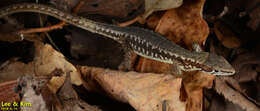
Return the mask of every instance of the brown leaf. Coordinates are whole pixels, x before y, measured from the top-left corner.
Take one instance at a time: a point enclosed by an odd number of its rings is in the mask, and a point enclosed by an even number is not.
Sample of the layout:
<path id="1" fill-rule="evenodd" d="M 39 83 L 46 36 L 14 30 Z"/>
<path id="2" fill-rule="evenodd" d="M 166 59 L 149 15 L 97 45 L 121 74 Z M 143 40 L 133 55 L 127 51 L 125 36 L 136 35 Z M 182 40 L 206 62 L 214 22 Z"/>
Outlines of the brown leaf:
<path id="1" fill-rule="evenodd" d="M 127 102 L 133 106 L 136 110 L 141 111 L 148 111 L 157 110 L 162 111 L 162 107 L 166 107 L 170 109 L 170 111 L 174 110 L 181 111 L 185 111 L 185 107 L 186 103 L 179 100 L 179 95 L 180 97 L 181 78 L 176 78 L 171 75 L 161 75 L 149 73 L 145 74 L 134 72 L 122 72 L 99 68 L 89 67 L 82 66 L 80 69 L 84 78 L 89 78 L 86 80 L 91 80 L 96 81 L 97 85 L 102 87 L 109 95 L 116 99 L 120 101 Z M 88 83 L 91 81 L 87 81 Z"/>
<path id="2" fill-rule="evenodd" d="M 39 42 L 35 42 L 36 51 L 35 53 L 35 57 L 33 63 L 35 69 L 34 72 L 38 75 L 45 75 L 52 74 L 50 73 L 56 69 L 61 69 L 63 73 L 64 72 L 70 72 L 71 78 L 72 83 L 76 85 L 81 85 L 82 83 L 79 73 L 78 73 L 76 68 L 70 63 L 65 59 L 63 55 L 55 50 L 49 45 L 48 44 L 44 45 L 43 44 Z"/>
<path id="3" fill-rule="evenodd" d="M 33 73 L 33 65 L 31 64 L 26 64 L 21 62 L 9 60 L 7 61 L 3 64 L 2 63 L 2 68 L 0 72 L 0 78 L 3 78 L 0 81 L 0 82 L 14 80 L 20 76 L 28 74 L 26 75 L 32 75 Z"/>
<path id="4" fill-rule="evenodd" d="M 161 18 L 164 14 L 163 12 L 158 12 L 153 14 L 148 18 L 147 22 L 147 26 L 152 29 L 155 29 L 157 26 Z"/>
<path id="5" fill-rule="evenodd" d="M 81 70 L 84 79 L 88 80 L 86 84 L 90 83 L 92 84 L 95 80 L 96 86 L 91 87 L 97 87 L 101 86 L 102 88 L 98 90 L 101 92 L 103 88 L 111 97 L 120 101 L 127 102 L 133 106 L 133 107 L 139 111 L 148 110 L 161 110 L 162 103 L 167 104 L 167 108 L 174 110 L 196 111 L 201 110 L 202 103 L 201 105 L 203 95 L 202 94 L 202 89 L 205 87 L 211 88 L 215 76 L 210 75 L 202 73 L 195 73 L 197 74 L 191 73 L 186 75 L 184 79 L 184 90 L 181 90 L 181 78 L 177 78 L 171 75 L 161 75 L 149 73 L 144 74 L 140 73 L 132 72 L 123 72 L 107 70 L 99 68 L 89 67 L 82 67 L 78 70 Z M 96 88 L 90 88 L 91 90 Z M 87 89 L 90 87 L 86 87 Z M 163 102 L 167 101 L 167 103 Z"/>
<path id="6" fill-rule="evenodd" d="M 188 72 L 190 73 L 185 73 L 183 80 L 183 85 L 184 89 L 186 92 L 186 98 L 183 98 L 181 99 L 187 101 L 187 105 L 186 106 L 187 110 L 185 111 L 201 111 L 202 109 L 203 93 L 203 88 L 211 88 L 213 83 L 213 81 L 215 78 L 215 76 L 200 72 Z M 183 93 L 182 93 L 180 94 L 185 94 Z"/>
<path id="7" fill-rule="evenodd" d="M 69 111 L 73 110 L 82 111 L 100 111 L 100 109 L 94 106 L 92 106 L 83 101 L 81 101 L 78 97 L 78 96 L 71 83 L 71 81 L 69 71 L 66 75 L 65 83 L 64 81 L 61 83 L 64 83 L 60 89 L 57 93 L 52 93 L 52 91 L 47 87 L 45 87 L 44 91 L 43 89 L 41 94 L 43 95 L 44 99 L 46 102 L 49 108 L 50 109 L 60 111 Z"/>
<path id="8" fill-rule="evenodd" d="M 177 43 L 184 44 L 181 42 L 184 42 L 185 46 L 189 49 L 191 49 L 192 43 L 197 43 L 202 46 L 203 46 L 206 39 L 209 33 L 209 29 L 207 24 L 204 20 L 201 13 L 203 9 L 203 7 L 205 0 L 186 0 L 181 7 L 174 9 L 168 10 L 161 19 L 155 31 L 161 33 L 161 34 L 166 36 L 171 40 Z"/>
<path id="9" fill-rule="evenodd" d="M 161 73 L 165 73 L 170 72 L 170 69 L 174 67 L 170 64 L 160 62 L 153 60 L 148 59 L 146 58 L 140 57 L 138 65 L 136 67 L 136 71 L 141 72 L 146 72 Z"/>
<path id="10" fill-rule="evenodd" d="M 65 76 L 57 77 L 54 76 L 54 78 L 53 76 L 47 85 L 50 91 L 54 94 L 57 92 L 64 83 L 65 79 Z"/>
<path id="11" fill-rule="evenodd" d="M 44 75 L 50 75 L 53 71 L 57 69 L 61 69 L 63 73 L 64 72 L 71 72 L 72 83 L 76 85 L 81 85 L 82 83 L 80 76 L 75 67 L 65 59 L 63 55 L 55 50 L 49 45 L 45 45 L 42 43 L 38 41 L 35 41 L 35 45 L 36 49 L 35 56 L 33 61 L 27 64 L 26 64 L 19 62 L 12 61 L 9 63 L 5 63 L 8 65 L 4 66 L 3 65 L 3 70 L 0 71 L 3 75 L 8 74 L 13 76 L 9 76 L 7 77 L 14 78 L 15 78 L 20 75 L 31 75 L 35 74 L 43 76 Z"/>
<path id="12" fill-rule="evenodd" d="M 151 14 L 156 11 L 167 10 L 169 9 L 176 8 L 182 5 L 183 0 L 145 0 L 145 11 L 143 15 L 142 16 L 143 19 L 145 19 Z"/>
<path id="13" fill-rule="evenodd" d="M 234 33 L 225 25 L 219 21 L 215 23 L 214 26 L 214 31 L 218 39 L 219 40 L 220 40 L 223 45 L 228 48 L 237 48 L 239 47 L 241 43 L 240 41 Z"/>

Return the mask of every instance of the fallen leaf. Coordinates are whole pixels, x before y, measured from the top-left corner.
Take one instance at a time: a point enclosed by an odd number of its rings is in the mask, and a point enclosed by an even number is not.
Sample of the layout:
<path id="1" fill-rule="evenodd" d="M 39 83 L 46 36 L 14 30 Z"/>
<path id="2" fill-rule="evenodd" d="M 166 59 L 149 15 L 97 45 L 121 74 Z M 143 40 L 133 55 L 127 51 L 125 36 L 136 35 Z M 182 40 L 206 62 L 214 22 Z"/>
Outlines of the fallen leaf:
<path id="1" fill-rule="evenodd" d="M 143 19 L 145 19 L 151 14 L 156 11 L 167 10 L 169 9 L 176 8 L 182 5 L 183 0 L 145 0 L 145 11 L 143 15 L 142 16 Z"/>
<path id="2" fill-rule="evenodd" d="M 18 76 L 25 75 L 31 75 L 35 74 L 43 76 L 44 75 L 49 75 L 56 69 L 62 69 L 63 72 L 71 72 L 71 79 L 73 84 L 77 85 L 81 85 L 82 83 L 81 78 L 75 67 L 70 63 L 66 60 L 62 54 L 56 51 L 49 45 L 45 45 L 42 43 L 38 41 L 35 41 L 35 47 L 36 47 L 35 51 L 35 56 L 33 61 L 27 64 L 20 62 L 12 61 L 14 62 L 9 63 L 0 71 L 3 75 L 8 74 L 13 76 L 7 76 L 11 79 L 17 78 Z"/>
<path id="3" fill-rule="evenodd" d="M 54 94 L 57 92 L 64 83 L 65 79 L 65 75 L 64 75 L 60 77 L 56 77 L 54 76 L 52 77 L 47 85 L 50 91 Z"/>
<path id="4" fill-rule="evenodd" d="M 135 69 L 135 70 L 139 72 L 143 72 L 147 73 L 145 72 L 161 73 L 167 73 L 167 72 L 171 73 L 170 71 L 172 67 L 173 69 L 173 65 L 165 63 L 160 62 L 153 60 L 152 60 L 146 58 L 140 57 L 139 62 L 138 60 L 138 64 Z"/>
<path id="5" fill-rule="evenodd" d="M 203 88 L 211 88 L 213 83 L 213 81 L 215 78 L 215 76 L 214 75 L 210 75 L 206 73 L 196 71 L 194 72 L 188 72 L 184 74 L 183 81 L 183 83 L 184 91 L 186 91 L 180 94 L 185 94 L 182 99 L 183 100 L 187 101 L 186 110 L 187 111 L 202 111 L 203 92 Z"/>
<path id="6" fill-rule="evenodd" d="M 116 99 L 123 102 L 128 102 L 132 106 L 138 111 L 151 111 L 155 110 L 158 111 L 162 111 L 162 107 L 166 107 L 170 109 L 170 111 L 174 110 L 181 111 L 185 111 L 186 102 L 182 102 L 179 98 L 182 78 L 177 78 L 171 75 L 161 75 L 149 73 L 143 74 L 135 72 L 126 72 L 114 71 L 106 69 L 90 67 L 83 66 L 79 69 L 86 80 L 91 80 L 96 81 L 96 85 L 101 87 L 105 90 L 107 94 Z M 86 81 L 89 82 L 91 81 Z"/>
<path id="7" fill-rule="evenodd" d="M 49 45 L 47 44 L 43 45 L 43 44 L 39 42 L 35 42 L 35 47 L 36 49 L 35 56 L 34 60 L 32 64 L 33 64 L 35 69 L 34 72 L 38 75 L 48 75 L 52 73 L 55 69 L 60 69 L 64 72 L 70 72 L 71 78 L 72 83 L 76 85 L 81 85 L 82 83 L 81 78 L 75 67 L 65 59 L 63 55 L 55 50 Z"/>
<path id="8" fill-rule="evenodd" d="M 92 106 L 83 101 L 81 101 L 78 97 L 77 93 L 73 88 L 71 81 L 69 72 L 66 74 L 66 78 L 64 83 L 57 94 L 58 99 L 59 99 L 62 106 L 62 109 L 58 110 L 59 111 L 70 111 L 74 110 L 79 111 L 101 111 L 100 109 L 94 106 Z"/>
<path id="9" fill-rule="evenodd" d="M 236 48 L 240 47 L 241 42 L 240 41 L 234 33 L 225 25 L 219 21 L 217 22 L 215 22 L 214 27 L 214 31 L 218 39 L 225 47 L 230 48 Z"/>
<path id="10" fill-rule="evenodd" d="M 152 29 L 155 29 L 157 26 L 160 20 L 164 13 L 162 12 L 158 12 L 153 14 L 147 19 L 147 26 Z"/>
<path id="11" fill-rule="evenodd" d="M 202 13 L 203 7 L 205 0 L 187 0 L 189 1 L 185 1 L 181 7 L 174 9 L 168 10 L 161 19 L 158 25 L 155 30 L 155 31 L 160 33 L 176 43 L 185 44 L 185 46 L 189 48 L 190 50 L 193 43 L 197 43 L 202 46 L 203 46 L 206 39 L 209 33 L 209 29 L 207 24 L 203 17 Z"/>
<path id="12" fill-rule="evenodd" d="M 0 74 L 0 78 L 1 78 L 0 82 L 8 81 L 17 79 L 20 76 L 27 75 L 31 75 L 35 74 L 33 72 L 33 65 L 31 64 L 27 64 L 17 61 L 6 61 L 6 65 L 1 69 Z"/>

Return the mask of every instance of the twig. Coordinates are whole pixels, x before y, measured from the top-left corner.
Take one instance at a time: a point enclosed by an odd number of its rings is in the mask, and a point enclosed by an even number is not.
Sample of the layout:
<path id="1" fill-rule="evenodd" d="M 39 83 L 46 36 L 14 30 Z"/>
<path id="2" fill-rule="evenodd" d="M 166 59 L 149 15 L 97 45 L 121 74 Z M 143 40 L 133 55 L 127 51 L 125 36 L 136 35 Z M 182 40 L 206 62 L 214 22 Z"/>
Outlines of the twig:
<path id="1" fill-rule="evenodd" d="M 218 93 L 223 95 L 225 98 L 233 103 L 238 105 L 243 109 L 247 111 L 260 111 L 259 107 L 255 106 L 257 105 L 253 103 L 246 98 L 241 94 L 227 85 L 224 79 L 218 77 L 217 79 L 216 77 L 215 84 L 215 89 Z"/>
<path id="2" fill-rule="evenodd" d="M 125 27 L 130 25 L 136 22 L 136 20 L 137 22 L 140 17 L 137 17 L 133 19 L 125 22 L 119 23 L 116 25 L 123 27 Z"/>

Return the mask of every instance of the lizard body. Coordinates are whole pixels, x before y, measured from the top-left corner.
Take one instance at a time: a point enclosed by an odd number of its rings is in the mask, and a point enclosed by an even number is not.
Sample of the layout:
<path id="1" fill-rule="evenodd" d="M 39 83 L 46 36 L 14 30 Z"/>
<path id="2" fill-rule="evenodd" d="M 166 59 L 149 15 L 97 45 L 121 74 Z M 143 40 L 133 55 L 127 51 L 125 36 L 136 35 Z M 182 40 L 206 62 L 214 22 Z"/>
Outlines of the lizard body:
<path id="1" fill-rule="evenodd" d="M 235 71 L 231 65 L 221 56 L 220 56 L 206 52 L 189 51 L 177 45 L 166 38 L 159 34 L 145 29 L 134 27 L 121 27 L 114 25 L 96 22 L 85 18 L 70 14 L 49 6 L 38 4 L 24 3 L 26 4 L 22 4 L 12 5 L 2 9 L 0 9 L 0 18 L 7 15 L 20 12 L 36 12 L 52 16 L 73 25 L 91 32 L 99 34 L 112 39 L 128 47 L 132 50 L 137 54 L 144 57 L 158 61 L 171 64 L 177 64 L 181 70 L 186 71 L 192 71 L 197 70 L 210 73 L 217 75 L 231 75 L 235 73 Z"/>

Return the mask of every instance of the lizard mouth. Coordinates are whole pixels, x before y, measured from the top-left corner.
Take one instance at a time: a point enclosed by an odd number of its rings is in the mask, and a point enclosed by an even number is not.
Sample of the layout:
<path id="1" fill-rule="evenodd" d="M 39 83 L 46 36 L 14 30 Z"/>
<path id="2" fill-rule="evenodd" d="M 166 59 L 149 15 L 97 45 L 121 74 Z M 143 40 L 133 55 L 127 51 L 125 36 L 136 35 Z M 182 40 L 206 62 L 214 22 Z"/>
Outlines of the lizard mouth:
<path id="1" fill-rule="evenodd" d="M 222 75 L 226 76 L 233 75 L 235 74 L 235 70 L 232 68 L 234 70 L 214 70 L 214 69 L 204 65 L 201 65 L 202 70 L 200 71 L 207 73 L 209 73 L 213 75 Z"/>
<path id="2" fill-rule="evenodd" d="M 220 71 L 214 70 L 216 71 L 212 71 L 211 74 L 215 75 L 228 76 L 236 74 L 235 73 L 235 71 Z"/>

